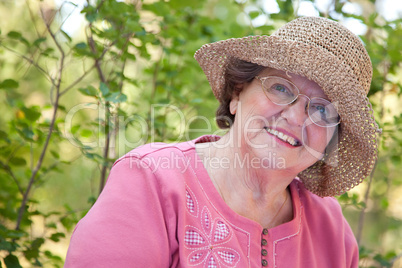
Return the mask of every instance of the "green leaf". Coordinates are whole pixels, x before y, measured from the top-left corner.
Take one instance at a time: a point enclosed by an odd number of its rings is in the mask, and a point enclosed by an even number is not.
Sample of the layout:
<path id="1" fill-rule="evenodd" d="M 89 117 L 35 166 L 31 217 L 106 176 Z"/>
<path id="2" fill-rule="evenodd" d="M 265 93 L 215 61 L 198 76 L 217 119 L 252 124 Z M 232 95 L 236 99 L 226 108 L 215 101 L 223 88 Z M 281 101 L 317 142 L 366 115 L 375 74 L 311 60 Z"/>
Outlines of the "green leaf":
<path id="1" fill-rule="evenodd" d="M 130 31 L 135 33 L 136 32 L 141 32 L 143 29 L 140 24 L 138 20 L 136 20 L 128 19 L 126 23 L 125 24 L 126 26 Z"/>
<path id="2" fill-rule="evenodd" d="M 60 240 L 60 238 L 65 238 L 65 234 L 63 233 L 57 232 L 59 233 L 56 233 L 52 234 L 50 238 L 49 239 L 55 242 L 59 242 Z"/>
<path id="3" fill-rule="evenodd" d="M 87 49 L 87 47 L 88 47 L 86 43 L 82 42 L 81 42 L 77 44 L 76 43 L 75 48 L 80 50 Z"/>
<path id="4" fill-rule="evenodd" d="M 80 131 L 80 135 L 85 138 L 88 138 L 92 136 L 93 135 L 93 131 L 92 131 L 88 129 L 83 129 Z"/>
<path id="5" fill-rule="evenodd" d="M 39 47 L 39 46 L 41 43 L 46 41 L 46 38 L 42 37 L 37 39 L 33 42 L 33 44 L 34 46 Z"/>
<path id="6" fill-rule="evenodd" d="M 74 46 L 74 50 L 78 55 L 85 56 L 92 56 L 93 54 L 91 53 L 87 44 L 83 42 L 81 42 L 79 43 Z"/>
<path id="7" fill-rule="evenodd" d="M 46 250 L 44 253 L 46 257 L 53 260 L 58 262 L 62 262 L 62 258 L 58 256 L 52 254 L 50 251 Z"/>
<path id="8" fill-rule="evenodd" d="M 50 151 L 54 158 L 55 157 L 57 159 L 61 158 L 60 157 L 59 153 L 53 150 Z"/>
<path id="9" fill-rule="evenodd" d="M 22 158 L 16 157 L 14 157 L 10 159 L 10 163 L 13 165 L 18 166 L 22 166 L 26 165 L 26 160 Z"/>
<path id="10" fill-rule="evenodd" d="M 73 125 L 75 126 L 71 127 L 71 130 L 70 130 L 72 134 L 74 134 L 80 129 L 81 125 Z"/>
<path id="11" fill-rule="evenodd" d="M 0 250 L 5 250 L 11 252 L 9 251 L 14 251 L 16 249 L 15 244 L 2 239 L 0 239 Z"/>
<path id="12" fill-rule="evenodd" d="M 39 257 L 39 250 L 36 248 L 29 248 L 25 250 L 24 251 L 24 255 L 28 260 L 35 259 Z"/>
<path id="13" fill-rule="evenodd" d="M 62 111 L 65 112 L 67 111 L 65 107 L 66 106 L 61 105 L 60 104 L 57 108 Z"/>
<path id="14" fill-rule="evenodd" d="M 47 56 L 48 56 L 55 51 L 54 50 L 53 48 L 48 48 L 44 50 L 41 54 Z"/>
<path id="15" fill-rule="evenodd" d="M 12 79 L 8 79 L 4 80 L 4 81 L 0 83 L 0 90 L 1 88 L 8 89 L 14 89 L 19 87 L 19 83 L 16 81 Z"/>
<path id="16" fill-rule="evenodd" d="M 119 103 L 127 101 L 127 97 L 126 95 L 119 92 L 113 92 L 113 93 L 109 95 L 109 96 L 105 98 L 105 100 L 113 103 Z"/>
<path id="17" fill-rule="evenodd" d="M 7 268 L 22 268 L 22 267 L 19 262 L 18 258 L 10 253 L 5 259 L 4 257 L 4 262 Z"/>
<path id="18" fill-rule="evenodd" d="M 10 31 L 7 35 L 9 38 L 21 41 L 21 42 L 27 46 L 30 46 L 29 42 L 24 38 L 20 32 L 12 31 Z"/>
<path id="19" fill-rule="evenodd" d="M 101 82 L 100 83 L 100 91 L 101 91 L 103 96 L 106 97 L 109 93 L 110 91 L 108 87 L 105 83 Z"/>
<path id="20" fill-rule="evenodd" d="M 382 197 L 380 204 L 382 209 L 385 210 L 389 207 L 389 203 L 388 199 L 384 197 L 383 199 Z"/>
<path id="21" fill-rule="evenodd" d="M 34 141 L 33 139 L 34 135 L 33 131 L 30 129 L 26 127 L 22 128 L 22 130 L 18 129 L 17 130 L 20 135 L 25 139 L 30 141 Z"/>
<path id="22" fill-rule="evenodd" d="M 46 227 L 49 228 L 57 229 L 57 225 L 53 222 L 51 223 L 46 224 Z"/>
<path id="23" fill-rule="evenodd" d="M 41 245 L 45 242 L 44 238 L 36 238 L 32 243 L 32 248 L 34 248 L 39 249 Z"/>
<path id="24" fill-rule="evenodd" d="M 41 112 L 39 111 L 39 107 L 35 106 L 29 108 L 25 107 L 22 107 L 21 109 L 24 113 L 25 114 L 25 118 L 32 122 L 36 122 L 40 117 L 41 116 Z"/>
<path id="25" fill-rule="evenodd" d="M 10 38 L 19 40 L 22 36 L 22 34 L 18 32 L 14 31 L 11 31 L 6 35 Z"/>
<path id="26" fill-rule="evenodd" d="M 72 38 L 65 32 L 66 31 L 60 30 L 62 34 L 68 41 L 68 42 L 72 42 Z"/>
<path id="27" fill-rule="evenodd" d="M 260 12 L 258 11 L 252 11 L 248 14 L 250 18 L 250 19 L 254 19 L 260 15 Z"/>
<path id="28" fill-rule="evenodd" d="M 4 140 L 8 139 L 8 134 L 5 132 L 1 130 L 0 131 L 0 140 Z"/>
<path id="29" fill-rule="evenodd" d="M 393 155 L 392 157 L 391 155 L 391 161 L 394 166 L 399 166 L 399 165 L 401 162 L 401 156 L 397 155 Z"/>
<path id="30" fill-rule="evenodd" d="M 96 96 L 98 92 L 97 89 L 90 85 L 85 88 L 80 88 L 79 91 L 83 94 L 89 96 Z"/>
<path id="31" fill-rule="evenodd" d="M 91 196 L 90 196 L 87 201 L 88 203 L 93 205 L 97 199 L 95 198 L 97 197 Z"/>
<path id="32" fill-rule="evenodd" d="M 86 13 L 85 16 L 86 20 L 91 23 L 97 20 L 98 14 L 96 8 L 94 6 L 88 5 L 82 11 L 82 13 Z"/>

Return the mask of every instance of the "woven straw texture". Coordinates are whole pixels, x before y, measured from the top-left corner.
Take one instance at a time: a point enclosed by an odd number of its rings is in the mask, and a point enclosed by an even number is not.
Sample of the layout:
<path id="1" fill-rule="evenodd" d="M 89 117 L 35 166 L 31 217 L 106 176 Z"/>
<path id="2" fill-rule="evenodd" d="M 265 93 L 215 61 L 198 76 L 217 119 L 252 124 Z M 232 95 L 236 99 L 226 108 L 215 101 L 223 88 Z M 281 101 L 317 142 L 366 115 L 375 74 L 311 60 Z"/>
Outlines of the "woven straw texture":
<path id="1" fill-rule="evenodd" d="M 341 123 L 338 129 L 338 144 L 336 149 L 312 166 L 300 173 L 299 177 L 310 191 L 322 197 L 340 195 L 362 182 L 373 170 L 377 157 L 378 127 L 373 116 L 373 111 L 367 97 L 370 86 L 372 74 L 372 68 L 370 59 L 360 39 L 339 23 L 327 19 L 314 17 L 304 17 L 292 21 L 286 24 L 270 36 L 252 36 L 235 39 L 230 39 L 202 46 L 196 53 L 195 57 L 206 75 L 215 96 L 219 101 L 224 83 L 224 72 L 229 61 L 234 58 L 301 75 L 317 83 L 336 106 L 341 118 Z"/>

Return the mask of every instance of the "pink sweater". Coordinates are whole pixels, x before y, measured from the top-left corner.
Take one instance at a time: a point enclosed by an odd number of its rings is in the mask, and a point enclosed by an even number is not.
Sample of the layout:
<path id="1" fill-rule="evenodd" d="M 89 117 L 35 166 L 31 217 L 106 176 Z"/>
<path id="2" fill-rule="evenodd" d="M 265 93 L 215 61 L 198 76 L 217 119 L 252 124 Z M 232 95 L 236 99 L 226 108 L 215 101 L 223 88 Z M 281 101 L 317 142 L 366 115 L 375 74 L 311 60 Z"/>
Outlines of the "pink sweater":
<path id="1" fill-rule="evenodd" d="M 95 268 L 150 267 L 234 267 L 329 268 L 358 267 L 358 247 L 354 236 L 342 213 L 340 206 L 334 198 L 321 198 L 307 191 L 299 180 L 295 179 L 290 185 L 294 214 L 293 220 L 271 229 L 263 229 L 258 223 L 237 214 L 228 207 L 216 190 L 194 148 L 195 142 L 209 141 L 218 138 L 211 136 L 204 136 L 194 141 L 170 145 L 158 143 L 145 145 L 132 151 L 118 160 L 113 166 L 105 188 L 95 204 L 77 226 L 72 237 L 65 264 L 65 268 L 76 267 Z"/>

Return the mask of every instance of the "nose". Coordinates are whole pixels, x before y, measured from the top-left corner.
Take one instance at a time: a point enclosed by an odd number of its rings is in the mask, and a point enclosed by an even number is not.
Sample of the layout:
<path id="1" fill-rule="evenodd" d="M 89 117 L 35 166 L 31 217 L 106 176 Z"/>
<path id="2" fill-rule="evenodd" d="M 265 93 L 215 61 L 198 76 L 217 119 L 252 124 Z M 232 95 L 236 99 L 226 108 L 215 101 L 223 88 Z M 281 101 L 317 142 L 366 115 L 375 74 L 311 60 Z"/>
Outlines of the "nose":
<path id="1" fill-rule="evenodd" d="M 282 117 L 286 118 L 286 119 L 289 123 L 290 124 L 297 126 L 302 126 L 308 118 L 308 107 L 310 99 L 309 97 L 303 94 L 299 94 L 298 98 L 295 101 L 288 105 L 284 107 L 284 109 L 282 112 Z M 300 98 L 303 97 L 305 98 Z"/>

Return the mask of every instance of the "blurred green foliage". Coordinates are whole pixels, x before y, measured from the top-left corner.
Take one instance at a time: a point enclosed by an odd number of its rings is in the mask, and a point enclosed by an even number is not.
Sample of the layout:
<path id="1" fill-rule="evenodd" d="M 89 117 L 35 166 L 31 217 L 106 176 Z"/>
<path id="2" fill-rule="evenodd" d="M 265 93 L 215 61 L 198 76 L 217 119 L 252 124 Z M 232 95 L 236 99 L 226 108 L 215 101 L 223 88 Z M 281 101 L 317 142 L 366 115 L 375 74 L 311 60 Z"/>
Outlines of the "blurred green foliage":
<path id="1" fill-rule="evenodd" d="M 214 114 L 217 104 L 202 72 L 193 57 L 194 52 L 204 44 L 224 39 L 255 34 L 269 34 L 284 23 L 300 15 L 300 5 L 309 1 L 317 15 L 364 25 L 365 33 L 360 37 L 366 45 L 374 65 L 374 74 L 370 98 L 383 131 L 377 168 L 370 178 L 350 192 L 340 196 L 339 200 L 360 244 L 360 267 L 401 267 L 402 211 L 400 207 L 402 188 L 401 168 L 402 142 L 401 60 L 402 20 L 388 21 L 376 11 L 375 1 L 332 1 L 325 10 L 319 9 L 314 1 L 277 0 L 276 5 L 268 6 L 262 1 L 201 0 L 195 1 L 130 1 L 100 0 L 86 2 L 83 8 L 72 2 L 64 1 L 58 6 L 49 1 L 1 1 L 0 13 L 3 19 L 0 26 L 0 267 L 62 267 L 69 237 L 75 225 L 95 201 L 104 184 L 112 164 L 119 156 L 144 143 L 155 141 L 172 142 L 191 139 L 203 134 L 221 134 L 214 123 Z M 67 24 L 71 22 L 70 14 L 79 9 L 85 17 L 84 24 L 74 36 L 66 31 Z M 358 5 L 362 11 L 355 14 L 346 12 L 346 5 Z"/>

